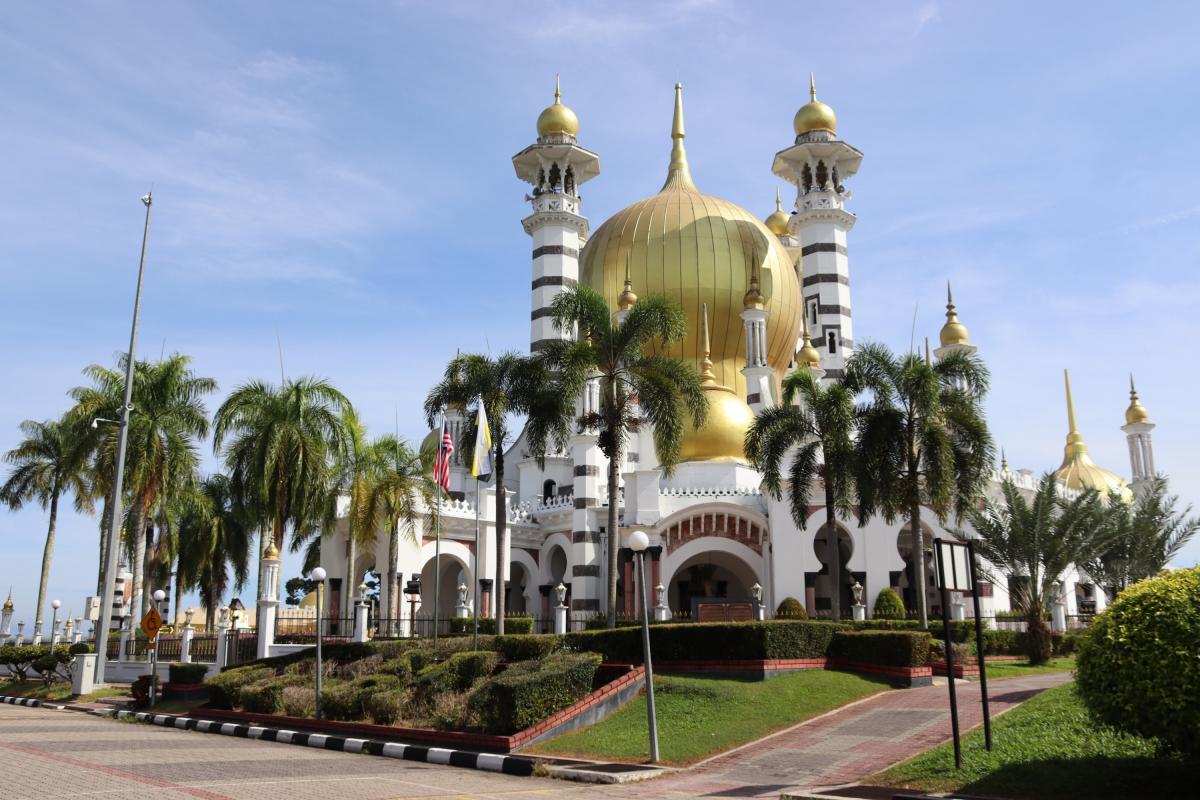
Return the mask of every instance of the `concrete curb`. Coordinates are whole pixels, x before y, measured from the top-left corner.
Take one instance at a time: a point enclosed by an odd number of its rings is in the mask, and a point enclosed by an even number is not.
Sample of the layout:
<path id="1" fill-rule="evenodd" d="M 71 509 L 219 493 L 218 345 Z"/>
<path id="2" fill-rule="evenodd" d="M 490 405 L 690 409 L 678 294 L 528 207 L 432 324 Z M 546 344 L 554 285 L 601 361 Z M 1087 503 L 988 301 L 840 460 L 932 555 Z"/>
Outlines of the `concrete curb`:
<path id="1" fill-rule="evenodd" d="M 375 740 L 295 731 L 268 727 L 218 722 L 182 716 L 110 709 L 99 709 L 78 705 L 47 703 L 38 699 L 0 696 L 0 701 L 12 705 L 84 712 L 97 716 L 159 725 L 164 727 L 203 732 L 352 753 L 357 753 L 502 773 L 517 776 L 533 775 L 535 760 L 524 756 L 514 756 L 435 747 L 427 747 Z"/>

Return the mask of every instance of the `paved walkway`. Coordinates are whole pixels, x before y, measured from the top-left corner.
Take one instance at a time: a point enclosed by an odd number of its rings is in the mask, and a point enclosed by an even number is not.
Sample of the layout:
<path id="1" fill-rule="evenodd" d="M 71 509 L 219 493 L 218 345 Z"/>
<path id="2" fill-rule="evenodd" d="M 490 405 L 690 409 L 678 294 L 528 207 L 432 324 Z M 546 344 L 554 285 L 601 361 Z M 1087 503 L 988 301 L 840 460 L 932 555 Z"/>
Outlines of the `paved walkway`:
<path id="1" fill-rule="evenodd" d="M 0 795 L 7 800 L 103 799 L 135 796 L 144 800 L 280 800 L 396 800 L 406 798 L 581 798 L 585 800 L 688 797 L 778 797 L 783 790 L 825 787 L 856 781 L 945 740 L 950 734 L 945 685 L 884 693 L 836 714 L 770 738 L 669 777 L 627 786 L 580 785 L 551 779 L 527 778 L 111 721 L 79 713 L 0 705 Z M 995 682 L 991 687 L 993 714 L 1009 708 L 1037 692 L 1069 680 L 1068 673 L 1056 673 Z M 960 717 L 965 730 L 981 722 L 977 684 L 959 684 Z"/>

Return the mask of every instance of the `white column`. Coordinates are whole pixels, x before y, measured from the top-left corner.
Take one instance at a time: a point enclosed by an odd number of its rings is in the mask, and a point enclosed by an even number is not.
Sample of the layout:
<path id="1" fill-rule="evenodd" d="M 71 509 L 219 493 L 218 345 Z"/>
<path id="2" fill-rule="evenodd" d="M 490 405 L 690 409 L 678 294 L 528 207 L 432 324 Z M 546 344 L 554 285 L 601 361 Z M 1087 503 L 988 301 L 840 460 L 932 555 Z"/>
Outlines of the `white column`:
<path id="1" fill-rule="evenodd" d="M 369 619 L 368 621 L 369 608 L 368 604 L 360 598 L 354 605 L 355 617 L 353 637 L 353 642 L 363 643 L 368 641 L 368 631 Z"/>
<path id="2" fill-rule="evenodd" d="M 181 630 L 180 663 L 191 663 L 191 658 L 190 651 L 193 638 L 194 638 L 194 628 L 189 624 L 185 624 Z"/>
<path id="3" fill-rule="evenodd" d="M 600 532 L 600 484 L 605 481 L 605 460 L 599 447 L 596 434 L 588 430 L 574 435 L 572 442 L 574 512 L 572 518 L 572 573 L 569 577 L 571 588 L 571 600 L 570 607 L 572 611 L 598 613 L 602 611 L 603 544 Z M 599 409 L 599 383 L 593 379 L 587 383 L 577 410 L 582 414 Z"/>
<path id="4" fill-rule="evenodd" d="M 279 577 L 280 566 L 279 553 L 271 542 L 263 554 L 259 586 L 259 594 L 257 612 L 257 637 L 256 654 L 259 659 L 270 657 L 274 641 L 278 603 Z M 323 613 L 318 609 L 318 615 Z"/>
<path id="5" fill-rule="evenodd" d="M 124 618 L 119 639 L 119 646 L 118 661 L 128 661 L 127 647 L 131 634 L 132 617 L 128 616 Z"/>

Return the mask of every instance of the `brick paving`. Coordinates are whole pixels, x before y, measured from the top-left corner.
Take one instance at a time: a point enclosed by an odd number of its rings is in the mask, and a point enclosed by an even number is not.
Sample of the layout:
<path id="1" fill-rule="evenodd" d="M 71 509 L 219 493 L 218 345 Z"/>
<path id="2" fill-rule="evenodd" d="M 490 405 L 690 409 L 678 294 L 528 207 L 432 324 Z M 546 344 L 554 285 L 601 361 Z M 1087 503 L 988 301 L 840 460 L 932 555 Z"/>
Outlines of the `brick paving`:
<path id="1" fill-rule="evenodd" d="M 549 779 L 527 778 L 111 721 L 78 713 L 0 705 L 0 795 L 9 800 L 53 800 L 66 797 L 94 800 L 132 796 L 149 800 L 279 800 L 398 800 L 402 798 L 585 798 L 606 799 L 697 797 L 777 797 L 782 791 L 833 786 L 853 782 L 948 739 L 950 732 L 946 687 L 942 685 L 883 693 L 843 711 L 768 738 L 685 771 L 645 783 L 620 786 L 581 785 Z M 997 681 L 991 687 L 993 714 L 1007 709 L 1042 690 L 1070 680 L 1066 672 Z M 960 717 L 965 731 L 981 722 L 977 684 L 959 684 Z"/>

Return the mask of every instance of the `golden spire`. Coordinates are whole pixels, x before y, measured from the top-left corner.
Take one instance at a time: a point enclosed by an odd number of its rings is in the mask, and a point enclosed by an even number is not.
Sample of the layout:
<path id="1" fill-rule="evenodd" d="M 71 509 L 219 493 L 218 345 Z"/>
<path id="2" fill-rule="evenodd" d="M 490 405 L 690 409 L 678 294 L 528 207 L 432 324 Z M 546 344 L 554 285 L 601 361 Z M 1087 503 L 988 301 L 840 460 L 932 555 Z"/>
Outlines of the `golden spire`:
<path id="1" fill-rule="evenodd" d="M 790 219 L 790 215 L 783 211 L 780 192 L 778 186 L 776 192 L 775 211 L 768 216 L 764 222 L 767 228 L 773 233 L 778 236 L 788 235 L 789 232 L 788 227 Z"/>
<path id="2" fill-rule="evenodd" d="M 279 551 L 274 542 L 274 538 L 272 536 L 263 552 L 263 559 L 272 559 L 277 560 L 281 557 Z"/>
<path id="3" fill-rule="evenodd" d="M 955 305 L 953 301 L 951 287 L 948 280 L 947 288 L 946 321 L 939 334 L 940 342 L 943 347 L 954 345 L 967 345 L 969 342 L 967 329 L 957 317 Z"/>
<path id="4" fill-rule="evenodd" d="M 1125 413 L 1126 423 L 1130 425 L 1149 422 L 1149 416 L 1148 411 L 1141 403 L 1137 393 L 1132 374 L 1130 374 L 1130 404 Z"/>
<path id="5" fill-rule="evenodd" d="M 816 96 L 815 83 L 815 76 L 814 72 L 810 71 L 810 102 L 815 102 L 817 98 Z"/>
<path id="6" fill-rule="evenodd" d="M 701 377 L 703 386 L 716 386 L 716 379 L 712 370 L 713 364 L 710 358 L 710 344 L 707 303 L 702 303 L 701 328 L 701 344 L 702 348 Z"/>
<path id="7" fill-rule="evenodd" d="M 802 313 L 802 346 L 796 354 L 796 361 L 798 366 L 813 369 L 820 368 L 820 354 L 813 345 L 811 341 L 807 315 L 806 313 Z"/>
<path id="8" fill-rule="evenodd" d="M 556 85 L 554 96 L 556 103 L 561 103 L 560 74 L 556 73 L 555 81 Z"/>
<path id="9" fill-rule="evenodd" d="M 632 284 L 630 274 L 630 267 L 629 258 L 627 254 L 626 260 L 624 287 L 618 299 L 618 307 L 620 311 L 628 311 L 636 302 L 638 298 L 632 289 Z"/>
<path id="10" fill-rule="evenodd" d="M 675 83 L 675 102 L 671 137 L 673 141 L 671 157 L 667 178 L 661 190 L 676 189 L 695 191 L 696 189 L 691 176 L 684 144 L 685 134 L 684 126 L 682 92 L 682 83 Z"/>
<path id="11" fill-rule="evenodd" d="M 1077 455 L 1088 453 L 1082 435 L 1078 432 L 1069 376 L 1069 370 L 1064 369 L 1065 388 L 1069 429 L 1064 454 L 1064 466 Z"/>
<path id="12" fill-rule="evenodd" d="M 3 610 L 8 611 L 12 611 L 14 607 L 12 596 L 12 588 L 10 584 L 10 587 L 7 598 L 3 605 Z"/>
<path id="13" fill-rule="evenodd" d="M 752 252 L 752 257 L 749 284 L 748 288 L 743 298 L 744 309 L 756 308 L 761 309 L 764 305 L 764 298 L 761 293 L 760 287 L 757 246 Z"/>
<path id="14" fill-rule="evenodd" d="M 1000 461 L 1001 473 L 1009 473 L 1009 466 L 1006 457 L 1004 448 L 1002 446 L 1001 453 L 1001 459 Z"/>

